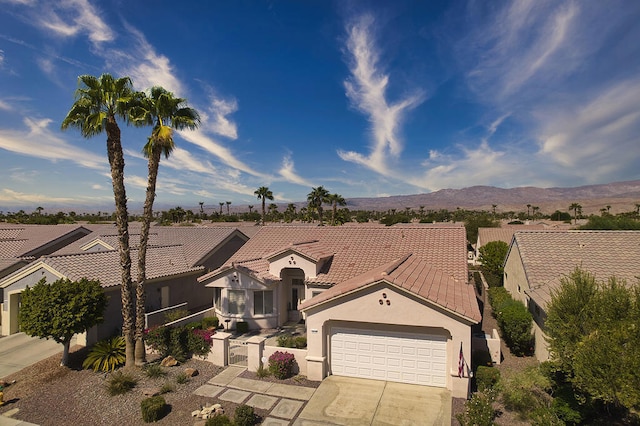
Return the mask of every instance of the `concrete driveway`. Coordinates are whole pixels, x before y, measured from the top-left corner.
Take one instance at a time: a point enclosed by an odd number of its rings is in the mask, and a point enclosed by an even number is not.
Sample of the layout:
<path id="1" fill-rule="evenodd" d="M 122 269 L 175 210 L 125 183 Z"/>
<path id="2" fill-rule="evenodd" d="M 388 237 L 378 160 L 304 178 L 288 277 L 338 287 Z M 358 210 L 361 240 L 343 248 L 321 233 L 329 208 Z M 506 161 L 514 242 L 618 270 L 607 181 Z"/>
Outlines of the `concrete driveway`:
<path id="1" fill-rule="evenodd" d="M 320 385 L 294 423 L 299 426 L 340 425 L 451 425 L 451 393 L 447 389 L 389 382 L 334 376 L 329 376 Z"/>
<path id="2" fill-rule="evenodd" d="M 3 378 L 41 360 L 62 352 L 63 346 L 51 340 L 42 339 L 30 337 L 23 333 L 18 333 L 0 338 L 0 378 Z M 73 347 L 75 340 L 75 336 L 71 344 Z"/>

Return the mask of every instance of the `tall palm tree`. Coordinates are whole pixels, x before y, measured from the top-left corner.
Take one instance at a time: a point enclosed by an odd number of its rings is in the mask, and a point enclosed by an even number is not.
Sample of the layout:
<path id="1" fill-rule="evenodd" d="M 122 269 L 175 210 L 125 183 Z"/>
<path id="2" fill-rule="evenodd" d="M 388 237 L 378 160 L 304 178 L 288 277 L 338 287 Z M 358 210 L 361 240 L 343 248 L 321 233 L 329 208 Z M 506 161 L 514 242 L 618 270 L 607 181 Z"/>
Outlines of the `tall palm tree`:
<path id="1" fill-rule="evenodd" d="M 83 137 L 89 138 L 105 132 L 107 137 L 107 152 L 111 173 L 115 204 L 115 218 L 118 234 L 121 271 L 121 292 L 123 327 L 123 333 L 126 344 L 126 367 L 135 365 L 134 352 L 134 325 L 135 321 L 134 292 L 131 275 L 131 262 L 129 240 L 127 202 L 124 180 L 124 160 L 120 129 L 117 122 L 118 117 L 126 123 L 130 120 L 131 103 L 134 96 L 130 77 L 114 78 L 108 74 L 104 74 L 99 77 L 84 74 L 78 78 L 79 86 L 75 93 L 75 101 L 61 124 L 63 130 L 73 127 L 79 129 Z"/>
<path id="2" fill-rule="evenodd" d="M 230 201 L 226 201 L 227 213 L 228 217 L 230 214 L 229 209 L 231 204 L 233 203 Z"/>
<path id="3" fill-rule="evenodd" d="M 252 214 L 252 210 L 254 206 L 252 205 L 248 205 L 249 213 L 250 214 Z"/>
<path id="4" fill-rule="evenodd" d="M 153 216 L 153 205 L 156 193 L 156 185 L 159 166 L 162 155 L 168 158 L 175 147 L 173 136 L 173 130 L 196 129 L 200 121 L 198 112 L 194 109 L 185 106 L 186 99 L 175 97 L 172 93 L 161 87 L 156 86 L 150 89 L 149 96 L 142 96 L 132 112 L 135 126 L 153 125 L 150 137 L 143 149 L 143 153 L 148 159 L 148 182 L 144 207 L 142 225 L 140 235 L 140 244 L 138 258 L 138 272 L 136 288 L 136 302 L 135 363 L 139 365 L 146 363 L 144 340 L 145 312 L 146 253 L 148 244 L 150 226 Z"/>
<path id="5" fill-rule="evenodd" d="M 322 203 L 329 203 L 329 192 L 322 186 L 315 188 L 312 187 L 312 191 L 308 195 L 307 200 L 310 206 L 315 208 L 318 212 L 320 226 L 323 226 L 323 212 Z"/>
<path id="6" fill-rule="evenodd" d="M 219 202 L 220 209 L 219 214 L 222 215 L 223 211 L 224 202 Z"/>
<path id="7" fill-rule="evenodd" d="M 272 191 L 267 187 L 263 186 L 257 189 L 254 193 L 257 197 L 259 199 L 261 199 L 262 203 L 262 225 L 266 224 L 265 223 L 265 214 L 266 216 L 265 205 L 266 199 L 270 200 L 274 199 Z"/>
<path id="8" fill-rule="evenodd" d="M 572 203 L 569 207 L 570 212 L 572 209 L 574 212 L 574 224 L 577 224 L 577 217 L 580 212 L 581 214 L 582 206 L 578 203 Z"/>
<path id="9" fill-rule="evenodd" d="M 346 205 L 346 200 L 339 194 L 336 193 L 328 195 L 328 199 L 329 202 L 332 206 L 332 216 L 331 223 L 333 227 L 335 224 L 335 220 L 337 211 L 337 207 L 338 205 L 342 206 Z"/>

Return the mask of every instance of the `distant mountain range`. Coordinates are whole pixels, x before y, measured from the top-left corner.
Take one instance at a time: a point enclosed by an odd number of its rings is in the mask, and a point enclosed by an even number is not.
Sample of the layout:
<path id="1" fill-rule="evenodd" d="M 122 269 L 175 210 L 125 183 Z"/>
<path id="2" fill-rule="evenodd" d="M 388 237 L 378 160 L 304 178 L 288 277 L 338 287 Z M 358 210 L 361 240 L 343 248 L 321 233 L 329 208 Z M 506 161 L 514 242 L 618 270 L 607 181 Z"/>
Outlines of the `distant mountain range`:
<path id="1" fill-rule="evenodd" d="M 584 214 L 596 213 L 610 205 L 610 213 L 635 210 L 635 204 L 640 202 L 640 180 L 566 188 L 552 188 L 520 187 L 507 189 L 490 186 L 476 186 L 459 189 L 445 189 L 425 194 L 403 195 L 375 198 L 347 198 L 347 207 L 353 210 L 374 210 L 383 211 L 391 209 L 399 210 L 408 207 L 416 210 L 423 205 L 425 210 L 452 209 L 460 208 L 478 210 L 491 210 L 493 204 L 497 205 L 496 210 L 501 212 L 508 211 L 527 211 L 527 204 L 539 207 L 541 213 L 551 213 L 556 210 L 567 211 L 570 204 L 576 202 L 582 204 Z"/>

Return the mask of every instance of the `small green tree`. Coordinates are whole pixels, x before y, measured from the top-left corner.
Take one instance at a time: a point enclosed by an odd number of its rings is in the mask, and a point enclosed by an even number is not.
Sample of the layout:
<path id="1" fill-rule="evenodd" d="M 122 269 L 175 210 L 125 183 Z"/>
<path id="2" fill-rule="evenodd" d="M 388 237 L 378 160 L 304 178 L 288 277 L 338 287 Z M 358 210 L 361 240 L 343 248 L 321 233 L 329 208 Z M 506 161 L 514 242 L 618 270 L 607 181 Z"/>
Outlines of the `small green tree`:
<path id="1" fill-rule="evenodd" d="M 509 248 L 508 244 L 502 241 L 492 241 L 479 248 L 480 256 L 480 260 L 482 263 L 483 270 L 495 275 L 502 276 L 504 271 L 503 265 Z"/>
<path id="2" fill-rule="evenodd" d="M 562 280 L 559 290 L 553 293 L 551 302 L 548 306 L 545 326 L 552 360 L 565 375 L 575 389 L 609 406 L 633 410 L 640 406 L 640 299 L 640 289 L 639 285 L 631 286 L 612 277 L 606 282 L 596 282 L 594 276 L 577 268 L 570 277 Z"/>
<path id="3" fill-rule="evenodd" d="M 31 289 L 28 285 L 22 293 L 22 301 L 19 315 L 21 328 L 27 335 L 48 339 L 50 338 L 59 343 L 63 344 L 63 354 L 60 366 L 67 366 L 70 342 L 74 334 L 81 333 L 104 320 L 103 314 L 107 304 L 107 299 L 99 282 L 84 278 L 78 281 L 71 281 L 67 279 L 60 279 L 48 285 L 44 277 Z"/>

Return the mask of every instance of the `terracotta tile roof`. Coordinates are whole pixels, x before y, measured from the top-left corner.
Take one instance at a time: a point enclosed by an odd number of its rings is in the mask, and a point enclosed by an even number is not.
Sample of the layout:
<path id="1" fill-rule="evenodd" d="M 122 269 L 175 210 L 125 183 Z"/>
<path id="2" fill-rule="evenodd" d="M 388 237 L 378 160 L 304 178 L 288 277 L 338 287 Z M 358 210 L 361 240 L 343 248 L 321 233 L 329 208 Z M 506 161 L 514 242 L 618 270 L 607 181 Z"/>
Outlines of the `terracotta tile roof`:
<path id="1" fill-rule="evenodd" d="M 629 283 L 635 283 L 640 275 L 640 231 L 529 231 L 527 232 L 516 232 L 514 242 L 521 255 L 524 269 L 531 288 L 531 296 L 543 309 L 550 300 L 551 291 L 559 286 L 561 278 L 571 273 L 577 266 L 595 275 L 597 280 L 605 281 L 612 276 L 625 280 Z"/>
<path id="2" fill-rule="evenodd" d="M 510 245 L 514 233 L 517 231 L 526 230 L 544 230 L 548 228 L 542 225 L 509 225 L 504 227 L 478 228 L 478 235 L 479 247 L 481 247 L 492 241 L 502 241 Z"/>
<path id="3" fill-rule="evenodd" d="M 150 230 L 149 245 L 184 245 L 184 252 L 188 262 L 194 266 L 199 264 L 212 251 L 238 230 L 232 227 L 172 227 L 152 226 Z M 82 247 L 89 243 L 98 239 L 117 249 L 119 245 L 117 230 L 114 226 L 108 224 L 108 227 L 100 226 L 93 228 L 93 232 L 80 240 L 59 250 L 54 254 L 64 254 L 83 253 Z M 137 248 L 139 244 L 140 233 L 140 223 L 134 223 L 129 226 L 130 242 L 130 248 Z"/>
<path id="4" fill-rule="evenodd" d="M 269 254 L 265 256 L 266 259 L 270 259 L 291 250 L 300 254 L 301 255 L 317 262 L 324 259 L 330 258 L 334 253 L 331 249 L 327 247 L 322 243 L 316 240 L 300 242 L 291 244 L 291 245 L 275 252 L 276 253 Z"/>
<path id="5" fill-rule="evenodd" d="M 80 253 L 67 255 L 58 255 L 44 256 L 40 260 L 70 279 L 75 280 L 83 278 L 96 279 L 100 281 L 103 287 L 117 286 L 121 284 L 121 271 L 118 250 L 110 251 Z M 150 246 L 147 251 L 147 279 L 154 279 L 194 272 L 202 271 L 204 267 L 194 267 L 188 262 L 183 246 L 177 245 L 167 246 Z M 137 249 L 131 249 L 132 265 L 132 278 L 135 282 L 137 274 Z"/>
<path id="6" fill-rule="evenodd" d="M 415 294 L 463 317 L 473 322 L 478 322 L 482 319 L 477 302 L 474 287 L 465 281 L 461 281 L 435 268 L 417 256 L 409 254 L 365 273 L 334 286 L 315 297 L 301 304 L 301 309 L 305 310 L 311 307 L 336 298 L 342 295 L 350 293 L 374 283 L 385 281 Z"/>
<path id="7" fill-rule="evenodd" d="M 420 269 L 416 280 L 406 279 L 399 276 L 394 284 L 401 286 L 411 282 L 406 288 L 446 308 L 475 320 L 478 313 L 467 305 L 475 303 L 475 293 L 468 303 L 468 291 L 473 292 L 473 286 L 467 285 L 468 279 L 466 256 L 466 234 L 463 226 L 420 226 L 386 227 L 362 226 L 348 227 L 265 226 L 229 259 L 223 267 L 199 278 L 201 282 L 217 276 L 230 268 L 241 266 L 250 270 L 252 276 L 280 279 L 268 274 L 268 258 L 274 254 L 300 245 L 315 253 L 333 254 L 331 261 L 326 263 L 316 278 L 308 279 L 309 283 L 334 286 L 346 284 L 346 288 L 366 281 L 369 274 L 377 274 L 379 268 L 387 267 L 400 259 L 405 259 L 404 267 L 396 270 L 407 272 L 411 267 Z M 349 281 L 358 277 L 355 283 Z M 340 292 L 342 288 L 334 291 Z"/>

